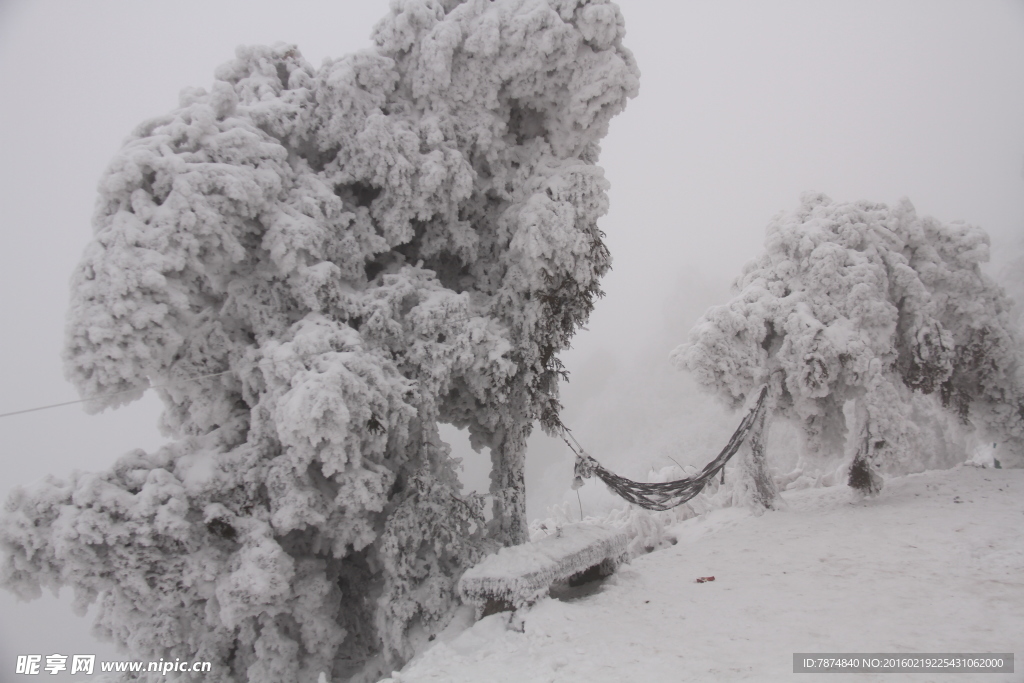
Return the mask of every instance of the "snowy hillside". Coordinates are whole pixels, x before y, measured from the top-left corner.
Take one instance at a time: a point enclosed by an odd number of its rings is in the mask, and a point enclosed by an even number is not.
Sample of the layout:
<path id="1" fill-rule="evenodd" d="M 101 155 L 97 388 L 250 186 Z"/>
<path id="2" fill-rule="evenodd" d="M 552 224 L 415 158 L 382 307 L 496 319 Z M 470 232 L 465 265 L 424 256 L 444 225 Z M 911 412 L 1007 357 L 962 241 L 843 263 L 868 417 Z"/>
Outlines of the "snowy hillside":
<path id="1" fill-rule="evenodd" d="M 793 652 L 1016 652 L 1015 674 L 845 674 L 836 681 L 1024 681 L 1024 470 L 959 468 L 890 479 L 879 498 L 859 501 L 846 486 L 785 492 L 788 510 L 754 517 L 742 509 L 724 508 L 680 523 L 666 530 L 679 541 L 674 546 L 639 557 L 601 584 L 582 587 L 563 599 L 546 598 L 523 616 L 520 633 L 506 613 L 490 616 L 467 628 L 453 624 L 434 646 L 389 679 L 390 683 L 572 681 L 814 681 L 819 677 L 792 673 Z M 715 582 L 696 583 L 698 577 L 715 576 Z"/>

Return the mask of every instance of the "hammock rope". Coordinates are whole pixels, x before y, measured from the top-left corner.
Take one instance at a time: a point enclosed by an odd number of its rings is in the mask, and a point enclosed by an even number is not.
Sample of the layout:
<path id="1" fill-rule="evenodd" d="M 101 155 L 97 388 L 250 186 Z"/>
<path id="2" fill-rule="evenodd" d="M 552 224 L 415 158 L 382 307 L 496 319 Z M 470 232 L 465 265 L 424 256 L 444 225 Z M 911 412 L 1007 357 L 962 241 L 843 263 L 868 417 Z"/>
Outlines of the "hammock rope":
<path id="1" fill-rule="evenodd" d="M 664 511 L 685 503 L 697 495 L 714 476 L 719 473 L 745 440 L 756 421 L 766 408 L 768 389 L 766 384 L 760 391 L 757 402 L 744 418 L 724 448 L 715 459 L 708 463 L 701 472 L 691 477 L 668 482 L 640 483 L 621 477 L 604 468 L 592 457 L 586 453 L 567 428 L 563 427 L 565 434 L 575 442 L 575 447 L 563 435 L 563 439 L 576 456 L 575 473 L 573 488 L 577 489 L 583 485 L 583 479 L 596 476 L 617 494 L 629 502 L 649 510 Z"/>

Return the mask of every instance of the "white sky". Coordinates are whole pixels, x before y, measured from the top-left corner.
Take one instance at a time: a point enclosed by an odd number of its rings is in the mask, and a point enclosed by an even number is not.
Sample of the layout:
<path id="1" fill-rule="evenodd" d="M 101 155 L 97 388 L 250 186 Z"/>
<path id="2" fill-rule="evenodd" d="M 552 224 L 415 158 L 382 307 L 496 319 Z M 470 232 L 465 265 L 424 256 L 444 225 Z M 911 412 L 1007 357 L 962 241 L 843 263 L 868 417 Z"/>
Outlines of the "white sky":
<path id="1" fill-rule="evenodd" d="M 627 359 L 650 353 L 656 365 L 708 305 L 723 302 L 730 280 L 760 251 L 764 227 L 774 212 L 794 207 L 804 190 L 820 190 L 839 200 L 892 201 L 908 195 L 921 213 L 978 224 L 990 232 L 998 264 L 1021 251 L 1024 226 L 1024 2 L 919 0 L 764 2 L 623 0 L 628 40 L 642 71 L 640 96 L 613 123 L 600 160 L 611 183 L 611 212 L 601 223 L 616 262 L 590 325 L 564 359 L 581 387 L 595 387 L 594 376 Z M 187 86 L 210 86 L 214 67 L 231 58 L 236 44 L 294 42 L 312 65 L 369 45 L 370 28 L 388 9 L 385 0 L 354 2 L 182 0 L 60 2 L 49 0 L 0 0 L 0 235 L 0 413 L 78 398 L 62 378 L 60 358 L 68 278 L 88 239 L 96 181 L 125 136 L 141 121 L 176 107 L 178 91 Z M 0 419 L 0 494 L 49 474 L 104 468 L 129 448 L 156 448 L 162 441 L 154 426 L 159 407 L 151 397 L 114 413 L 89 417 L 75 406 Z M 17 605 L 7 593 L 0 594 L 0 681 L 12 675 L 15 654 L 112 654 L 112 649 L 89 642 L 86 623 L 52 600 Z M 564 396 L 567 417 L 583 396 L 571 384 Z M 546 473 L 535 454 L 531 462 L 533 481 Z M 558 481 L 544 490 L 561 491 L 570 483 Z M 630 424 L 607 424 L 608 431 L 630 429 Z M 556 452 L 543 443 L 533 453 Z"/>

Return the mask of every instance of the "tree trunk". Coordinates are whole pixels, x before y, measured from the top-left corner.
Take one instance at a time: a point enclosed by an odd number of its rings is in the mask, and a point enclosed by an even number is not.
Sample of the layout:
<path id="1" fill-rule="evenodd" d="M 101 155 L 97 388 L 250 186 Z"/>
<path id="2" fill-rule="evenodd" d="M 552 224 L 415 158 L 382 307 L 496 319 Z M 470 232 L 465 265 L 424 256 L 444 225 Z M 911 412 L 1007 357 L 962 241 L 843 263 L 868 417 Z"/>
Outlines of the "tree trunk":
<path id="1" fill-rule="evenodd" d="M 493 498 L 492 510 L 493 516 L 489 526 L 489 535 L 503 546 L 519 545 L 528 541 L 528 528 L 526 512 L 525 473 L 526 442 L 531 430 L 531 423 L 525 418 L 526 412 L 522 404 L 522 399 L 513 399 L 510 414 L 499 438 L 491 450 L 492 467 L 490 491 Z"/>
<path id="2" fill-rule="evenodd" d="M 758 515 L 767 510 L 774 510 L 780 508 L 781 500 L 777 486 L 768 467 L 766 455 L 766 443 L 775 407 L 781 388 L 781 376 L 775 372 L 769 382 L 769 392 L 764 409 L 752 426 L 748 439 L 748 443 L 740 455 L 739 480 L 737 484 L 737 503 L 750 508 Z"/>
<path id="3" fill-rule="evenodd" d="M 859 438 L 858 450 L 851 465 L 848 481 L 849 486 L 865 496 L 872 496 L 878 494 L 883 486 L 883 480 L 878 471 L 878 464 L 874 455 L 871 422 L 864 398 L 858 398 L 856 404 L 856 415 Z"/>

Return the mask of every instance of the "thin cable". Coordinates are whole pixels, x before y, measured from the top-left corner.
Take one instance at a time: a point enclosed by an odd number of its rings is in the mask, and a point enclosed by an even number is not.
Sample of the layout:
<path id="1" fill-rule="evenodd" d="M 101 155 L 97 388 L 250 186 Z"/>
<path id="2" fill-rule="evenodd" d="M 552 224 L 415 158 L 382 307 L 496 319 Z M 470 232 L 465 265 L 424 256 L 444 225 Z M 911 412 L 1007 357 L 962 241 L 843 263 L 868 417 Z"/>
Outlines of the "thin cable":
<path id="1" fill-rule="evenodd" d="M 95 400 L 109 398 L 138 391 L 138 388 L 97 395 L 81 399 L 46 405 L 0 414 L 0 419 L 7 417 L 87 402 Z M 142 389 L 143 392 L 153 389 L 160 389 L 235 372 L 233 369 L 224 371 L 177 380 L 159 385 L 153 385 Z M 299 359 L 328 353 L 332 351 L 324 351 L 307 354 L 296 354 Z M 478 316 L 470 316 L 444 321 L 451 323 L 458 323 Z M 271 359 L 265 359 L 255 365 L 262 366 L 267 360 L 271 363 L 284 362 L 292 359 L 275 360 Z"/>
<path id="2" fill-rule="evenodd" d="M 0 414 L 0 418 L 12 416 L 39 411 L 81 403 L 92 399 L 80 399 L 76 400 L 43 406 L 22 410 Z M 126 392 L 118 392 L 121 393 L 128 393 Z"/>
<path id="3" fill-rule="evenodd" d="M 90 401 L 98 399 L 108 398 L 129 393 L 133 393 L 139 390 L 139 388 L 125 390 L 97 395 L 81 399 L 16 411 L 0 414 L 0 418 L 66 406 Z M 182 379 L 159 385 L 152 385 L 142 389 L 143 392 L 153 389 L 160 389 L 182 384 L 207 378 L 214 377 L 234 372 L 233 370 L 224 371 Z"/>
<path id="4" fill-rule="evenodd" d="M 86 398 L 0 414 L 0 418 L 82 403 L 95 400 L 109 398 L 138 391 L 139 389 L 135 388 L 91 396 Z M 143 393 L 151 389 L 162 389 L 180 385 L 204 379 L 230 374 L 236 372 L 234 369 L 179 379 L 157 385 L 152 385 L 141 389 Z M 333 350 L 304 353 L 298 353 L 294 356 L 303 360 L 333 352 Z M 289 362 L 294 358 L 275 359 L 265 358 L 254 365 L 261 367 L 268 363 L 272 364 L 282 362 Z"/>

